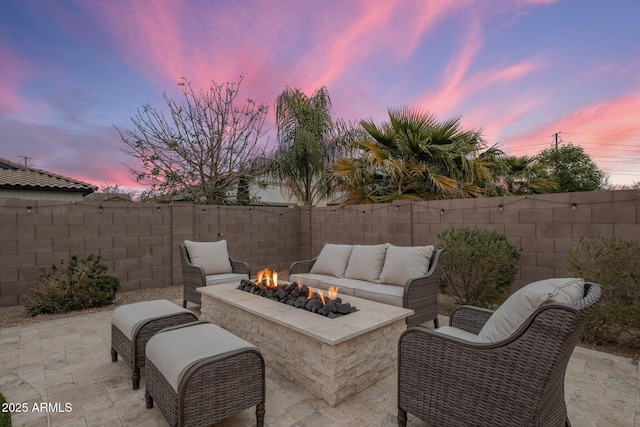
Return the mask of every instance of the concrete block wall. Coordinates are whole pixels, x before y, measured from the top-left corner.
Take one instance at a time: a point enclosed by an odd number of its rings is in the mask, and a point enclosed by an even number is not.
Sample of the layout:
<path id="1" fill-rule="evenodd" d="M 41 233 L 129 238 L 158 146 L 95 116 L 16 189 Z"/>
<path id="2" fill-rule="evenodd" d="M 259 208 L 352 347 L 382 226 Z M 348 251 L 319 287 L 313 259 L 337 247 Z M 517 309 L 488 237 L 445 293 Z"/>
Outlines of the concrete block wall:
<path id="1" fill-rule="evenodd" d="M 254 273 L 265 267 L 286 271 L 293 261 L 312 258 L 318 254 L 325 242 L 357 244 L 439 245 L 438 234 L 448 228 L 466 226 L 489 228 L 503 233 L 522 250 L 516 288 L 534 280 L 565 275 L 568 254 L 580 236 L 597 235 L 625 237 L 640 241 L 640 195 L 638 191 L 629 190 L 477 199 L 409 202 L 399 201 L 392 204 L 311 208 L 216 206 L 184 204 L 163 205 L 130 203 L 65 202 L 0 199 L 0 307 L 20 304 L 28 289 L 34 285 L 43 268 L 68 260 L 71 255 L 86 256 L 92 253 L 100 255 L 111 273 L 120 279 L 123 290 L 178 285 L 182 282 L 178 245 L 185 240 L 206 241 L 227 240 L 231 254 L 237 259 L 249 262 Z"/>

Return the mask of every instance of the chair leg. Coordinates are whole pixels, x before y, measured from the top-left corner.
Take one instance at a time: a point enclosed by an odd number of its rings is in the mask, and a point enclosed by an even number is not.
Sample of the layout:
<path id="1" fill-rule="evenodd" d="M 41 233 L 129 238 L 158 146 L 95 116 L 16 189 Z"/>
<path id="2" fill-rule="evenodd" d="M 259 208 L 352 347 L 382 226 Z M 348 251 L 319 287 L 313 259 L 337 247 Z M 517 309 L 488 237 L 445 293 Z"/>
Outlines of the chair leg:
<path id="1" fill-rule="evenodd" d="M 186 308 L 187 304 L 187 300 L 184 300 L 183 298 L 183 308 Z"/>
<path id="2" fill-rule="evenodd" d="M 118 353 L 112 347 L 111 350 L 111 358 L 112 362 L 117 362 L 118 358 Z"/>
<path id="3" fill-rule="evenodd" d="M 263 427 L 264 425 L 265 411 L 265 404 L 266 403 L 262 402 L 257 404 L 256 409 L 256 426 L 259 427 Z"/>
<path id="4" fill-rule="evenodd" d="M 436 329 L 439 328 L 439 320 L 437 316 L 435 319 L 434 317 L 433 323 L 434 321 L 434 326 Z"/>
<path id="5" fill-rule="evenodd" d="M 153 399 L 147 391 L 145 391 L 145 400 L 146 408 L 149 409 L 153 408 Z"/>
<path id="6" fill-rule="evenodd" d="M 407 412 L 399 408 L 398 409 L 398 414 L 397 419 L 398 423 L 398 427 L 406 427 L 407 423 Z"/>
<path id="7" fill-rule="evenodd" d="M 139 389 L 140 379 L 141 377 L 139 368 L 135 367 L 137 368 L 134 368 L 132 376 L 132 380 L 133 390 L 135 390 Z"/>

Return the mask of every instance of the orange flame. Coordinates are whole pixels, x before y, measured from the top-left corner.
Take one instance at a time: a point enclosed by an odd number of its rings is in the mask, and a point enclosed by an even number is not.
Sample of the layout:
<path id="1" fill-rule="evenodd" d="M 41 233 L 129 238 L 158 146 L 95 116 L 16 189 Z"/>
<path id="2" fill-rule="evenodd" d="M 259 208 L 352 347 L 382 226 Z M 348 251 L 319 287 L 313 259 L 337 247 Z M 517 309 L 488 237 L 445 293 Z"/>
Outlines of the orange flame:
<path id="1" fill-rule="evenodd" d="M 309 289 L 308 287 L 308 292 L 307 299 L 311 299 L 313 296 L 313 292 L 310 287 Z"/>
<path id="2" fill-rule="evenodd" d="M 319 288 L 318 291 L 317 290 L 320 299 L 323 305 L 325 304 L 325 299 L 323 294 L 321 290 Z"/>
<path id="3" fill-rule="evenodd" d="M 276 287 L 277 287 L 278 283 L 278 273 L 275 271 L 274 270 L 272 274 L 272 278 L 273 286 Z"/>
<path id="4" fill-rule="evenodd" d="M 328 296 L 329 300 L 334 300 L 337 296 L 339 287 L 335 286 L 337 287 L 330 287 L 328 291 Z"/>

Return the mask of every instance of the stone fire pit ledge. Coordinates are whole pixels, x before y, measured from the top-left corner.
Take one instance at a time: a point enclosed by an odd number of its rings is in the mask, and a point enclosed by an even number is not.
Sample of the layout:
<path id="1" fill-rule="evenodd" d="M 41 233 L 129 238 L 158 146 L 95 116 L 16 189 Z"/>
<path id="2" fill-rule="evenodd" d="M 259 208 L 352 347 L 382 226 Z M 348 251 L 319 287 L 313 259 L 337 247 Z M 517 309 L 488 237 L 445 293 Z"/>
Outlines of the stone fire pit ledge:
<path id="1" fill-rule="evenodd" d="M 343 301 L 357 307 L 358 311 L 338 318 L 332 319 L 262 297 L 238 290 L 236 283 L 197 288 L 200 293 L 225 302 L 265 319 L 287 327 L 308 336 L 331 345 L 336 345 L 353 338 L 405 318 L 413 314 L 413 310 L 374 302 L 350 296 L 339 294 Z"/>

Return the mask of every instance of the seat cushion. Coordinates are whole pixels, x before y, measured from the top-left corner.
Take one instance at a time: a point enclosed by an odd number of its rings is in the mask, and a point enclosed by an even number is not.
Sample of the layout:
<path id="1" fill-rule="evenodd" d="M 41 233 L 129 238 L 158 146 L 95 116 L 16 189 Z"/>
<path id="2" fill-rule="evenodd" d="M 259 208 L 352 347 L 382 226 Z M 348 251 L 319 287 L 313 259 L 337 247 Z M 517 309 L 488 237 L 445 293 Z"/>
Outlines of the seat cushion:
<path id="1" fill-rule="evenodd" d="M 231 273 L 226 273 L 222 274 L 206 275 L 206 284 L 207 286 L 241 281 L 243 279 L 249 279 L 249 274 Z"/>
<path id="2" fill-rule="evenodd" d="M 193 265 L 201 267 L 204 269 L 206 275 L 229 273 L 233 272 L 227 248 L 227 241 L 223 240 L 215 242 L 197 242 L 185 240 L 185 245 L 191 261 Z"/>
<path id="3" fill-rule="evenodd" d="M 325 244 L 309 273 L 326 275 L 336 277 L 344 277 L 351 252 L 352 252 L 353 245 Z"/>
<path id="4" fill-rule="evenodd" d="M 371 283 L 366 286 L 363 286 L 355 288 L 355 296 L 359 298 L 395 306 L 399 307 L 403 307 L 404 288 L 397 286 Z"/>
<path id="5" fill-rule="evenodd" d="M 256 348 L 256 347 L 218 326 L 210 323 L 203 323 L 158 333 L 150 338 L 146 347 L 146 359 L 151 361 L 177 393 L 180 381 L 187 368 L 194 363 L 208 357 L 246 348 Z"/>
<path id="6" fill-rule="evenodd" d="M 337 278 L 332 276 L 323 274 L 302 273 L 300 274 L 294 274 L 289 276 L 289 281 L 301 285 L 306 285 L 309 287 L 319 287 L 322 289 L 327 289 L 329 288 L 320 287 L 322 282 L 329 282 Z"/>
<path id="7" fill-rule="evenodd" d="M 388 244 L 382 244 L 380 245 L 355 245 L 351 253 L 344 276 L 346 278 L 361 280 L 370 282 L 374 282 L 379 279 L 384 262 Z"/>
<path id="8" fill-rule="evenodd" d="M 481 341 L 478 335 L 472 333 L 461 329 L 450 326 L 444 326 L 435 330 L 435 332 L 445 335 L 476 343 L 480 343 Z"/>
<path id="9" fill-rule="evenodd" d="M 190 311 L 179 306 L 171 301 L 160 299 L 156 300 L 145 301 L 122 305 L 113 310 L 111 317 L 111 324 L 117 328 L 129 341 L 133 341 L 134 332 L 147 321 L 156 318 L 185 313 L 190 313 Z"/>
<path id="10" fill-rule="evenodd" d="M 531 283 L 513 293 L 491 316 L 478 334 L 481 342 L 495 342 L 503 340 L 512 335 L 526 320 L 532 314 L 543 304 L 555 302 L 573 304 L 584 297 L 584 280 L 580 278 L 553 278 Z"/>
<path id="11" fill-rule="evenodd" d="M 434 246 L 421 246 L 405 247 L 390 245 L 387 249 L 386 255 L 379 282 L 382 283 L 399 286 L 404 286 L 409 279 L 424 277 L 428 272 L 430 260 L 434 251 Z"/>

